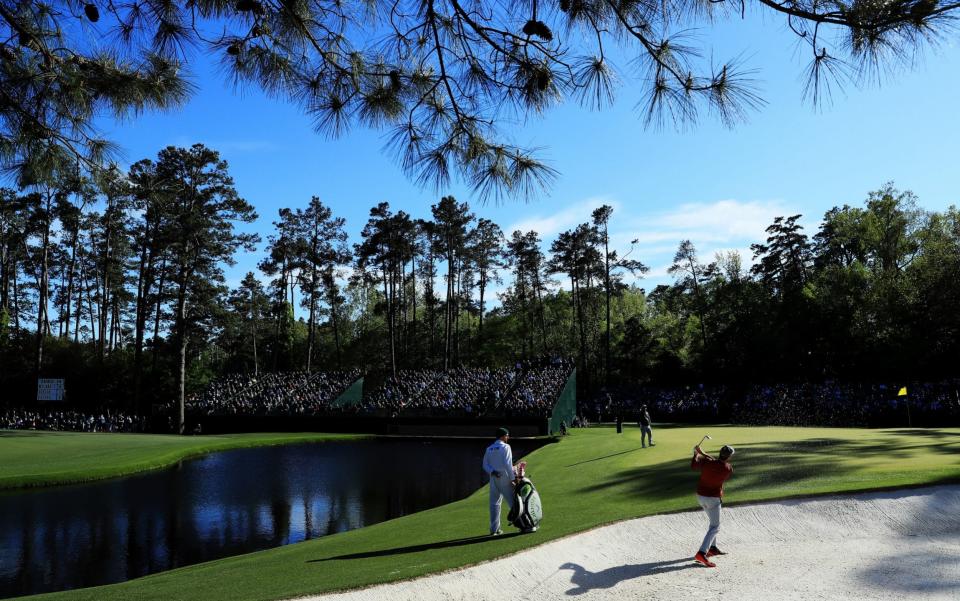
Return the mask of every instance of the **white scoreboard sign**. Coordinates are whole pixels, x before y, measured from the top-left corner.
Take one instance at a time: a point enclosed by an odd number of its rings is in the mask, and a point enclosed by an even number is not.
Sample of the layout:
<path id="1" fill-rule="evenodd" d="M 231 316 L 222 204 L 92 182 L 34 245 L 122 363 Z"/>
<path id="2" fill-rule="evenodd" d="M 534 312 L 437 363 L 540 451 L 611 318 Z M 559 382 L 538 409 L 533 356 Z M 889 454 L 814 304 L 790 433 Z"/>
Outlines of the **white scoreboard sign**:
<path id="1" fill-rule="evenodd" d="M 37 401 L 60 401 L 64 400 L 64 379 L 39 378 L 38 380 Z"/>

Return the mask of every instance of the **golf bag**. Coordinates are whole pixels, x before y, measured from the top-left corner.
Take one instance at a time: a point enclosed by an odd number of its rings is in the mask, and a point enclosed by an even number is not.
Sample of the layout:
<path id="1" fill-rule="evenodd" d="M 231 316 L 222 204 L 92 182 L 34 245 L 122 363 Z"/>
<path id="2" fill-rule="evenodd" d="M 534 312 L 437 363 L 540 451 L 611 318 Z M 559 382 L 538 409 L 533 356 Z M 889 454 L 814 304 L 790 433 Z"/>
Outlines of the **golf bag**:
<path id="1" fill-rule="evenodd" d="M 533 484 L 529 478 L 521 476 L 515 485 L 514 503 L 507 517 L 508 521 L 523 533 L 529 533 L 537 531 L 543 515 L 541 499 Z"/>

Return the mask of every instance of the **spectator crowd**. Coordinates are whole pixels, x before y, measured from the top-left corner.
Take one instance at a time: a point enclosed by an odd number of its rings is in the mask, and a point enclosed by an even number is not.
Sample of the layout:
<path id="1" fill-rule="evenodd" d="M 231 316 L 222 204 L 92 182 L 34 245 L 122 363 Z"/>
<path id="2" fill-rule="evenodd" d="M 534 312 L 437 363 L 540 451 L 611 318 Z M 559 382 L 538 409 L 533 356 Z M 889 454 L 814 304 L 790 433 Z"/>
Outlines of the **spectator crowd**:
<path id="1" fill-rule="evenodd" d="M 186 401 L 186 412 L 197 415 L 299 415 L 310 416 L 322 414 L 330 410 L 332 404 L 361 374 L 359 369 L 335 372 L 306 372 L 302 371 L 260 374 L 256 377 L 249 375 L 229 375 L 214 381 L 202 391 L 189 397 Z"/>
<path id="2" fill-rule="evenodd" d="M 404 370 L 386 378 L 382 385 L 366 394 L 358 409 L 361 413 L 385 416 L 429 417 L 433 416 L 454 417 L 489 416 L 544 417 L 549 415 L 573 368 L 572 360 L 558 358 L 545 358 L 520 362 L 511 367 L 495 369 L 488 368 L 459 367 L 445 372 L 436 370 Z"/>
<path id="3" fill-rule="evenodd" d="M 365 392 L 361 403 L 357 408 L 359 412 L 369 414 L 392 414 L 408 406 L 412 406 L 415 400 L 437 379 L 441 376 L 442 372 L 434 370 L 400 370 L 395 375 L 391 375 L 386 378 L 381 386 L 369 392 Z"/>
<path id="4" fill-rule="evenodd" d="M 88 413 L 72 410 L 35 409 L 9 409 L 0 415 L 0 429 L 94 432 L 140 432 L 146 430 L 146 421 L 133 415 L 115 411 L 105 411 Z"/>
<path id="5" fill-rule="evenodd" d="M 502 410 L 509 415 L 523 414 L 524 415 L 549 416 L 556 402 L 563 390 L 573 368 L 572 361 L 564 359 L 556 359 L 538 366 L 529 368 L 524 371 L 502 405 Z"/>
<path id="6" fill-rule="evenodd" d="M 366 392 L 358 404 L 335 409 L 333 404 L 361 375 L 361 371 L 268 373 L 257 376 L 233 375 L 220 378 L 186 400 L 186 413 L 195 416 L 320 416 L 340 412 L 361 416 L 398 417 L 549 417 L 575 366 L 566 358 L 545 358 L 517 363 L 508 368 L 462 367 L 447 370 L 401 370 Z M 745 385 L 739 387 L 716 385 L 610 387 L 591 399 L 579 403 L 576 417 L 567 425 L 577 427 L 596 421 L 631 420 L 640 414 L 640 405 L 646 405 L 656 422 L 724 422 L 754 425 L 875 427 L 960 425 L 960 378 L 940 381 L 906 384 L 906 395 L 900 395 L 901 385 L 841 382 Z M 15 408 L 0 412 L 0 428 L 92 432 L 135 432 L 148 430 L 147 419 L 117 411 L 90 411 L 46 408 L 33 409 Z M 173 415 L 175 404 L 165 406 L 166 413 Z"/>
<path id="7" fill-rule="evenodd" d="M 948 381 L 906 384 L 906 395 L 899 395 L 901 387 L 884 384 L 850 383 L 831 382 L 820 384 L 769 385 L 752 387 L 742 401 L 734 401 L 731 405 L 731 418 L 738 423 L 751 424 L 773 424 L 789 426 L 854 426 L 877 427 L 919 425 L 929 426 L 956 423 L 960 420 L 960 379 Z"/>
<path id="8" fill-rule="evenodd" d="M 591 401 L 580 404 L 579 413 L 592 419 L 614 419 L 618 413 L 630 419 L 637 414 L 641 405 L 646 404 L 656 420 L 667 422 L 726 422 L 754 425 L 865 427 L 885 427 L 915 425 L 931 426 L 960 423 L 960 378 L 940 381 L 906 384 L 906 395 L 899 395 L 902 385 L 829 381 L 820 383 L 767 384 L 742 387 L 736 390 L 731 387 L 702 385 L 675 387 L 644 386 L 610 389 Z"/>

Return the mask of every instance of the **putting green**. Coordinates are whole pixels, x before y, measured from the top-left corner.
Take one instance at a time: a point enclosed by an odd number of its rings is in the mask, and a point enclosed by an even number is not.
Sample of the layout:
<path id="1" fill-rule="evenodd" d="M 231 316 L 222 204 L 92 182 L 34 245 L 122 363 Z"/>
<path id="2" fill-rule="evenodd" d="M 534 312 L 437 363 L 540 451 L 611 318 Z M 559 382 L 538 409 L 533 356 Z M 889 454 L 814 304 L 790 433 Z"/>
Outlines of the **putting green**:
<path id="1" fill-rule="evenodd" d="M 487 560 L 606 523 L 641 516 L 695 508 L 696 473 L 689 469 L 690 448 L 708 431 L 714 438 L 705 448 L 712 451 L 726 443 L 736 446 L 735 471 L 726 488 L 728 504 L 775 498 L 960 481 L 960 429 L 884 430 L 712 426 L 708 427 L 655 429 L 657 447 L 640 449 L 639 430 L 629 427 L 622 436 L 609 427 L 575 431 L 558 443 L 546 446 L 527 457 L 529 472 L 544 499 L 546 517 L 539 532 L 530 536 L 508 535 L 494 539 L 481 536 L 487 527 L 486 490 L 481 490 L 462 501 L 357 530 L 302 543 L 169 571 L 120 584 L 46 595 L 41 598 L 108 601 L 115 599 L 161 600 L 192 599 L 217 600 L 275 600 L 408 578 Z"/>

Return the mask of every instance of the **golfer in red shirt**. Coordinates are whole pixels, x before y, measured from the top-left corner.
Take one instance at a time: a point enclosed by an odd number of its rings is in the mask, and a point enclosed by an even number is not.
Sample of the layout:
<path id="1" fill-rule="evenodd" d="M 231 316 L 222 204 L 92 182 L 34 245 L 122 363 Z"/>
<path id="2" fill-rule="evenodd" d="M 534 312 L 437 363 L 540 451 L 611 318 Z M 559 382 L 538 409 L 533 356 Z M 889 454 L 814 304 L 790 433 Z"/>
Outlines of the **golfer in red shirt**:
<path id="1" fill-rule="evenodd" d="M 717 567 L 709 558 L 713 556 L 726 554 L 716 546 L 716 539 L 720 526 L 720 519 L 723 491 L 723 484 L 731 475 L 733 470 L 729 460 L 735 452 L 733 447 L 726 445 L 721 448 L 718 460 L 702 452 L 699 446 L 695 447 L 690 468 L 701 471 L 697 491 L 698 501 L 709 517 L 709 527 L 699 550 L 695 556 L 695 561 L 707 567 Z"/>

